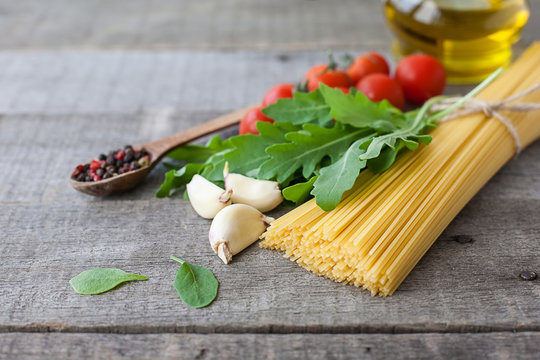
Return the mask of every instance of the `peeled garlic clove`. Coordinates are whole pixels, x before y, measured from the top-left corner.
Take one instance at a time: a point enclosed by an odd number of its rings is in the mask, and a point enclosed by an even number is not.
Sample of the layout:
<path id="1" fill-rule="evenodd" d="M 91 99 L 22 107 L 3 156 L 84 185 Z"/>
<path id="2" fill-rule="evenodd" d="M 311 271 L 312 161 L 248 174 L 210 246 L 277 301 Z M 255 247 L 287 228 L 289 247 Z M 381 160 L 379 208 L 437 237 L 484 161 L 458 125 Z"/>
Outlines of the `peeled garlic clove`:
<path id="1" fill-rule="evenodd" d="M 215 217 L 212 222 L 209 233 L 209 239 L 213 250 L 220 258 L 226 264 L 232 260 L 232 256 L 238 253 L 256 241 L 266 228 L 274 219 L 266 216 L 253 207 L 245 204 L 233 204 L 222 209 Z"/>
<path id="2" fill-rule="evenodd" d="M 195 211 L 203 218 L 212 219 L 216 216 L 217 213 L 225 207 L 231 204 L 231 194 L 230 190 L 226 191 L 199 175 L 194 175 L 191 181 L 186 186 L 190 202 Z"/>
<path id="3" fill-rule="evenodd" d="M 230 173 L 228 171 L 228 164 L 226 164 L 224 170 L 225 188 L 232 191 L 232 203 L 246 204 L 254 207 L 260 211 L 265 212 L 274 209 L 284 200 L 278 183 L 273 181 L 259 180 L 247 177 L 240 174 Z"/>

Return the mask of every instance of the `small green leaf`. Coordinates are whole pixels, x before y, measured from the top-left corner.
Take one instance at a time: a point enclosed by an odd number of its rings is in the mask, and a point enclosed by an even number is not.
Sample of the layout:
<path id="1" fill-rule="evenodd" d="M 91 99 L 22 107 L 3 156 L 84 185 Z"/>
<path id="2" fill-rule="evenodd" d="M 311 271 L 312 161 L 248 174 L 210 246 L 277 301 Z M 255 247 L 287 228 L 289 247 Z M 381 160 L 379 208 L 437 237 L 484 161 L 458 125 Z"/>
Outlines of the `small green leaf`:
<path id="1" fill-rule="evenodd" d="M 177 272 L 174 283 L 175 288 L 182 301 L 192 308 L 200 308 L 205 307 L 212 303 L 216 297 L 219 284 L 212 271 L 204 267 L 191 264 L 175 257 L 171 255 L 171 259 L 176 261 L 182 264 Z"/>
<path id="2" fill-rule="evenodd" d="M 272 124 L 267 122 L 257 122 L 256 126 L 259 132 L 259 135 L 248 134 L 229 139 L 235 148 L 226 154 L 225 158 L 229 163 L 231 172 L 239 173 L 251 177 L 257 177 L 259 168 L 262 163 L 270 158 L 265 151 L 267 147 L 279 143 L 285 142 L 285 134 L 292 131 L 297 131 L 301 127 L 287 123 L 276 123 Z M 244 150 L 249 148 L 249 151 Z"/>
<path id="3" fill-rule="evenodd" d="M 331 112 L 331 116 L 337 121 L 357 127 L 369 127 L 373 128 L 382 127 L 388 129 L 390 124 L 394 124 L 393 128 L 403 126 L 404 117 L 401 111 L 391 105 L 388 101 L 374 102 L 370 101 L 363 93 L 359 92 L 352 94 L 346 94 L 338 89 L 331 88 L 323 84 L 319 88 L 323 96 L 326 103 L 330 106 Z M 385 122 L 377 122 L 382 120 Z"/>
<path id="4" fill-rule="evenodd" d="M 201 172 L 210 165 L 208 164 L 187 163 L 185 166 L 178 170 L 172 170 L 168 171 L 165 175 L 165 179 L 156 193 L 156 197 L 161 198 L 169 196 L 172 190 L 180 187 L 190 182 L 192 177 L 196 174 L 202 173 Z"/>
<path id="5" fill-rule="evenodd" d="M 291 132 L 286 135 L 286 139 L 291 142 L 273 145 L 267 148 L 266 152 L 271 157 L 260 166 L 259 177 L 266 179 L 275 179 L 281 183 L 287 179 L 299 169 L 302 169 L 302 176 L 307 179 L 312 175 L 317 166 L 325 157 L 329 157 L 333 161 L 337 160 L 342 153 L 357 139 L 364 136 L 368 133 L 372 133 L 371 129 L 356 129 L 336 123 L 333 128 L 327 128 L 312 124 L 304 124 L 302 130 L 295 132 Z"/>
<path id="6" fill-rule="evenodd" d="M 167 154 L 167 157 L 177 160 L 181 160 L 189 162 L 204 163 L 209 157 L 218 152 L 226 149 L 231 147 L 227 141 L 223 141 L 219 136 L 215 136 L 204 146 L 187 144 L 173 150 Z"/>
<path id="7" fill-rule="evenodd" d="M 310 193 L 313 188 L 313 185 L 317 178 L 317 176 L 312 176 L 307 182 L 303 182 L 292 185 L 287 187 L 282 190 L 283 197 L 287 200 L 294 202 L 297 206 L 303 203 L 310 197 Z"/>
<path id="8" fill-rule="evenodd" d="M 125 282 L 136 280 L 147 280 L 146 276 L 129 273 L 127 273 L 119 269 L 109 268 L 97 268 L 84 271 L 74 277 L 69 281 L 74 290 L 79 294 L 88 295 L 98 294 L 106 292 Z"/>
<path id="9" fill-rule="evenodd" d="M 322 125 L 330 123 L 331 119 L 329 106 L 326 103 L 319 90 L 307 93 L 303 92 L 296 92 L 292 98 L 280 99 L 275 103 L 263 109 L 262 113 L 278 122 L 287 122 L 297 125 L 309 123 L 316 123 Z"/>
<path id="10" fill-rule="evenodd" d="M 361 147 L 366 145 L 369 138 L 363 138 L 354 142 L 340 159 L 334 163 L 321 169 L 320 174 L 314 184 L 313 190 L 311 193 L 315 196 L 317 205 L 322 209 L 326 211 L 333 210 L 339 203 L 344 192 L 350 189 L 353 185 L 360 172 L 366 165 L 366 160 L 359 161 L 359 157 L 366 151 Z"/>
<path id="11" fill-rule="evenodd" d="M 399 146 L 395 148 L 386 147 L 383 149 L 378 157 L 368 160 L 367 165 L 368 168 L 375 173 L 380 173 L 388 169 L 394 162 L 398 152 L 404 146 Z M 419 143 L 412 142 L 417 145 Z"/>

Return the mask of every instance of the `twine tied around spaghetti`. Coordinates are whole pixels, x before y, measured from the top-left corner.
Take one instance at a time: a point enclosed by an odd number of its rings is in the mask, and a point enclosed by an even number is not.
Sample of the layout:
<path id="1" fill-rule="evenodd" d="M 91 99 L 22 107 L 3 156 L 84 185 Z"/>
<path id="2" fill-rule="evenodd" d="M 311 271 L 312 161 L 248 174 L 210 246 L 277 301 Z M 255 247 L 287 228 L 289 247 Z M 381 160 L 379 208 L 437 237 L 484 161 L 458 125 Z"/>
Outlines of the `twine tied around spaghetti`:
<path id="1" fill-rule="evenodd" d="M 511 102 L 521 98 L 533 92 L 540 90 L 540 82 L 524 91 L 497 102 L 490 102 L 474 98 L 467 99 L 465 103 L 461 105 L 458 109 L 438 120 L 439 123 L 454 119 L 458 117 L 480 112 L 484 113 L 489 118 L 495 118 L 501 122 L 507 129 L 512 136 L 515 143 L 516 155 L 520 153 L 522 149 L 521 142 L 516 128 L 508 117 L 503 115 L 498 111 L 503 110 L 523 112 L 540 109 L 540 103 L 528 103 L 524 102 L 509 104 Z M 448 97 L 431 106 L 430 111 L 437 111 L 447 109 L 457 102 L 462 100 L 462 97 Z"/>

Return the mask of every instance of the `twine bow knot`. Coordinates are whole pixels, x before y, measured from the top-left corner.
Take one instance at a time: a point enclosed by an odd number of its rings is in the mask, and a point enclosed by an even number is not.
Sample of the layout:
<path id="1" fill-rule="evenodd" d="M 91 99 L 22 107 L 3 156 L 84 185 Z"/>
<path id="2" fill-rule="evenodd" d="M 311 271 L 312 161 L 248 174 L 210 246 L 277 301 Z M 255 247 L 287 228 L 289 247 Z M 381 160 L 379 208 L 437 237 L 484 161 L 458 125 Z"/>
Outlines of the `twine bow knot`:
<path id="1" fill-rule="evenodd" d="M 516 128 L 508 117 L 503 115 L 498 111 L 502 110 L 523 112 L 540 109 L 540 103 L 527 103 L 523 102 L 512 104 L 509 103 L 540 89 L 540 83 L 524 91 L 497 102 L 490 102 L 473 98 L 467 100 L 459 109 L 440 119 L 438 122 L 444 122 L 459 117 L 475 113 L 482 112 L 489 118 L 494 117 L 503 123 L 514 139 L 516 152 L 516 155 L 521 152 L 522 147 L 518 133 Z M 463 98 L 460 97 L 451 97 L 442 100 L 431 107 L 431 111 L 445 110 Z"/>

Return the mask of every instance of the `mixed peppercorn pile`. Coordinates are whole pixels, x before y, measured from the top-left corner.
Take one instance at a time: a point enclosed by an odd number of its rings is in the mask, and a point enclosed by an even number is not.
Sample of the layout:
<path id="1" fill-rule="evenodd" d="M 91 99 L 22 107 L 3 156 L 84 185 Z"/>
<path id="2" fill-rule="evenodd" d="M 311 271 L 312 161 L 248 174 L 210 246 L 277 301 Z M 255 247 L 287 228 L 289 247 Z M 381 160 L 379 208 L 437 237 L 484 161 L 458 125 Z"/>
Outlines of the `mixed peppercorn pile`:
<path id="1" fill-rule="evenodd" d="M 127 145 L 122 149 L 111 151 L 107 154 L 100 154 L 99 157 L 86 164 L 81 164 L 76 167 L 71 176 L 73 180 L 84 182 L 98 181 L 109 178 L 135 170 L 149 165 L 151 158 L 149 153 L 143 148 L 139 149 L 135 148 L 131 145 Z"/>

